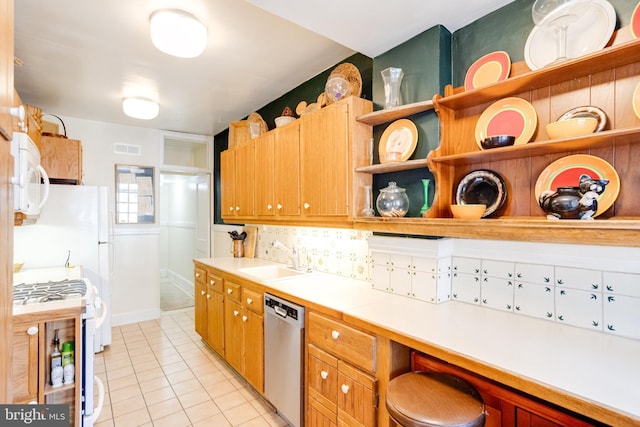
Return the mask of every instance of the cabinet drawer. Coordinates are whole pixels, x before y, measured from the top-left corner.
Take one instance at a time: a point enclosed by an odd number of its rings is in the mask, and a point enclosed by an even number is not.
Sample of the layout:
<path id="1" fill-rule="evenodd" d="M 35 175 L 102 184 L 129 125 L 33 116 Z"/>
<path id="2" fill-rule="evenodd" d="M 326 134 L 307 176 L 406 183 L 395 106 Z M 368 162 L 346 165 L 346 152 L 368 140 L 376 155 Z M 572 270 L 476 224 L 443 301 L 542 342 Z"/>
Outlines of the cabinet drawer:
<path id="1" fill-rule="evenodd" d="M 194 271 L 194 279 L 196 283 L 205 284 L 206 284 L 206 277 L 207 273 L 206 270 L 195 266 Z"/>
<path id="2" fill-rule="evenodd" d="M 215 291 L 221 293 L 223 292 L 223 279 L 220 277 L 210 272 L 207 272 L 207 274 L 208 286 L 214 290 Z"/>
<path id="3" fill-rule="evenodd" d="M 342 323 L 312 312 L 309 313 L 308 332 L 310 342 L 323 349 L 330 352 L 339 358 L 350 362 L 358 366 L 371 372 L 375 372 L 376 352 L 376 338 L 373 336 L 345 325 Z"/>
<path id="4" fill-rule="evenodd" d="M 242 304 L 248 309 L 258 313 L 262 314 L 264 309 L 263 306 L 263 293 L 244 288 L 242 290 Z"/>
<path id="5" fill-rule="evenodd" d="M 241 300 L 241 287 L 239 284 L 226 280 L 228 281 L 224 281 L 224 292 L 225 296 L 235 301 L 240 302 Z"/>

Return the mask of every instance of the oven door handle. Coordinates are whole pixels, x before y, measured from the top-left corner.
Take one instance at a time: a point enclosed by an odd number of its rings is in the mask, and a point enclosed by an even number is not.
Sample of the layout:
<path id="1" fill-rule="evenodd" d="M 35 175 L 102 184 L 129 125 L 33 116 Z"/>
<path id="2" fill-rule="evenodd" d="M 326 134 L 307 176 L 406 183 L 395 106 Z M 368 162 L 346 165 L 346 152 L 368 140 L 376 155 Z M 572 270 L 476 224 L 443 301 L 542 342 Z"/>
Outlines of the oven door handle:
<path id="1" fill-rule="evenodd" d="M 102 309 L 101 313 L 99 318 L 96 319 L 96 329 L 99 329 L 104 322 L 106 318 L 107 314 L 107 308 L 108 310 L 107 304 L 104 303 L 100 297 L 96 297 L 94 304 L 97 310 L 98 309 Z"/>
<path id="2" fill-rule="evenodd" d="M 98 403 L 93 412 L 92 417 L 92 423 L 95 423 L 99 416 L 103 407 L 104 401 L 104 386 L 101 380 L 98 376 L 94 376 L 94 382 L 98 388 Z"/>

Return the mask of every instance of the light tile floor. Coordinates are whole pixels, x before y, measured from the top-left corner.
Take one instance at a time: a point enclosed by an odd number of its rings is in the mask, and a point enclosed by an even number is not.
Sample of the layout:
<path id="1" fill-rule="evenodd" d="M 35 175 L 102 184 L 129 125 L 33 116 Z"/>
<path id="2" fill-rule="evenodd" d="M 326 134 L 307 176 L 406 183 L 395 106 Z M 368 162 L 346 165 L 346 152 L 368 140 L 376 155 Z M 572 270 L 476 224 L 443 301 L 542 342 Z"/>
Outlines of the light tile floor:
<path id="1" fill-rule="evenodd" d="M 113 342 L 104 352 L 96 354 L 95 371 L 104 383 L 105 393 L 104 407 L 95 425 L 99 427 L 168 426 L 172 427 L 199 426 L 225 427 L 230 426 L 257 427 L 281 427 L 287 424 L 274 411 L 272 407 L 221 358 L 204 344 L 194 330 L 194 313 L 191 309 L 163 312 L 161 319 L 120 326 L 113 328 Z"/>

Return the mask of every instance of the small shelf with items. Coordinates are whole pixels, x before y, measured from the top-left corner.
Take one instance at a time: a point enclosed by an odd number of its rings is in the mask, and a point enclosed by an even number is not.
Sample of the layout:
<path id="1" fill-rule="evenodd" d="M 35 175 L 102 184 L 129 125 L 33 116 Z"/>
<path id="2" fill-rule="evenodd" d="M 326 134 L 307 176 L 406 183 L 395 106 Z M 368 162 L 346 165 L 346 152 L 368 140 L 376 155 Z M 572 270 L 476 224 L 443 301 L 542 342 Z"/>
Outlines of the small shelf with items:
<path id="1" fill-rule="evenodd" d="M 427 101 L 422 101 L 398 106 L 382 110 L 375 111 L 362 115 L 356 116 L 356 121 L 373 126 L 374 126 L 390 122 L 394 120 L 402 118 L 430 110 L 434 108 L 433 100 L 425 100 Z"/>

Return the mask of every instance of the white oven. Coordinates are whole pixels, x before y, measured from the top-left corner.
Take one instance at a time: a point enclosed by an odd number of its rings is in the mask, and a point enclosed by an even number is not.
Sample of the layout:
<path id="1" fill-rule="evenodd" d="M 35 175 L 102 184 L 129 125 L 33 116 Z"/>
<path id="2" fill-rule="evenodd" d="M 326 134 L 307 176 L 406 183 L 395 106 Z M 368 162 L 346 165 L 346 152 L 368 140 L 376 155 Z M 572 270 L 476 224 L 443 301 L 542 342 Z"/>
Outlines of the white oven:
<path id="1" fill-rule="evenodd" d="M 40 163 L 40 154 L 38 148 L 26 133 L 20 132 L 14 132 L 11 144 L 11 153 L 14 157 L 14 175 L 11 179 L 11 183 L 14 184 L 14 211 L 18 212 L 22 212 L 29 217 L 38 217 L 41 208 L 47 200 L 49 188 L 49 180 L 45 170 Z"/>
<path id="2" fill-rule="evenodd" d="M 104 402 L 104 388 L 102 382 L 94 373 L 94 344 L 96 332 L 102 327 L 107 314 L 107 307 L 102 302 L 97 289 L 88 279 L 82 276 L 82 268 L 49 268 L 33 269 L 14 274 L 13 298 L 14 314 L 27 312 L 32 304 L 49 304 L 51 309 L 62 308 L 67 300 L 85 299 L 85 311 L 81 317 L 81 334 L 80 345 L 76 344 L 76 352 L 80 351 L 80 357 L 76 359 L 80 363 L 81 381 L 81 427 L 92 427 L 99 416 Z M 98 388 L 98 401 L 94 402 L 94 387 Z"/>

